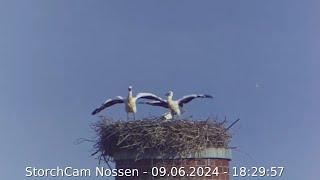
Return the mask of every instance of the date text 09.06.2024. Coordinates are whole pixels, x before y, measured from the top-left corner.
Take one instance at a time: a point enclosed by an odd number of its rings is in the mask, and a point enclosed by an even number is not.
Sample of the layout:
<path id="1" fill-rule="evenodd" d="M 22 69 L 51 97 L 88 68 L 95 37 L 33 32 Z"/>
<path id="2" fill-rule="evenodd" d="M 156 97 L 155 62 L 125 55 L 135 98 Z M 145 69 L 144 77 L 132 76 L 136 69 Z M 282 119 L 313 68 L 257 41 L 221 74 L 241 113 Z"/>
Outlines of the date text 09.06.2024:
<path id="1" fill-rule="evenodd" d="M 229 174 L 230 176 L 237 177 L 249 177 L 247 176 L 256 177 L 262 177 L 267 176 L 271 177 L 282 176 L 284 169 L 284 167 L 280 167 L 277 166 L 273 167 L 232 167 L 232 169 L 213 167 L 173 167 L 169 168 L 163 167 L 152 167 L 151 171 L 151 175 L 157 177 L 171 176 L 172 177 L 182 177 L 186 176 L 195 177 L 203 177 L 218 176 L 221 174 Z M 147 172 L 142 172 L 145 173 L 149 173 Z"/>

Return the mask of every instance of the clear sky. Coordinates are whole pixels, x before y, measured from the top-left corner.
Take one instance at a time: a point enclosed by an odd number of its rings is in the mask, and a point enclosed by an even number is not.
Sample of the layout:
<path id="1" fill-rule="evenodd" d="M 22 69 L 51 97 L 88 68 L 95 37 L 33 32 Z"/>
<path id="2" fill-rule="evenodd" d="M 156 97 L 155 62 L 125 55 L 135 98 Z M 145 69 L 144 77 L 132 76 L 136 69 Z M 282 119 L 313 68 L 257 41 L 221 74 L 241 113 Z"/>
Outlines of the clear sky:
<path id="1" fill-rule="evenodd" d="M 232 129 L 234 136 L 232 145 L 238 147 L 233 153 L 232 166 L 286 166 L 282 180 L 318 179 L 320 152 L 319 135 L 320 73 L 319 69 L 320 41 L 319 1 L 277 0 L 260 1 L 256 0 L 214 1 L 76 1 L 72 0 L 38 1 L 9 1 L 0 0 L 0 6 L 0 161 L 0 179 L 12 180 L 25 179 L 25 167 L 30 166 L 50 168 L 58 166 L 72 166 L 78 168 L 94 168 L 99 161 L 91 157 L 91 144 L 87 143 L 77 145 L 73 143 L 79 138 L 89 138 L 94 136 L 88 125 L 99 119 L 90 115 L 91 111 L 107 98 L 126 94 L 128 85 L 132 85 L 135 92 L 144 91 L 153 92 L 161 96 L 169 90 L 174 90 L 176 98 L 192 93 L 208 93 L 216 96 L 215 100 L 195 101 L 186 106 L 186 116 L 204 117 L 217 116 L 222 119 L 226 116 L 232 121 L 239 117 L 241 121 Z M 152 115 L 160 115 L 164 110 L 152 107 L 139 106 L 137 117 Z M 118 105 L 102 113 L 116 118 L 126 118 L 122 105 Z"/>

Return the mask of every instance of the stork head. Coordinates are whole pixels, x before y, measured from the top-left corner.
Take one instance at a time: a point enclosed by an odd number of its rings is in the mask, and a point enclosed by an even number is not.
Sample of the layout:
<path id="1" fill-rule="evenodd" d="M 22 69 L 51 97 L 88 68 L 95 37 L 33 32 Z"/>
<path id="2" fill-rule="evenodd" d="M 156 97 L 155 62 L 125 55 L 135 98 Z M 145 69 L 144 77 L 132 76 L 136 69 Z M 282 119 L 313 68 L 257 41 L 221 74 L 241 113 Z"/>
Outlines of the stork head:
<path id="1" fill-rule="evenodd" d="M 128 91 L 132 91 L 132 86 L 129 86 L 128 89 Z"/>
<path id="2" fill-rule="evenodd" d="M 168 91 L 165 95 L 165 96 L 170 97 L 174 96 L 173 95 L 173 91 Z"/>

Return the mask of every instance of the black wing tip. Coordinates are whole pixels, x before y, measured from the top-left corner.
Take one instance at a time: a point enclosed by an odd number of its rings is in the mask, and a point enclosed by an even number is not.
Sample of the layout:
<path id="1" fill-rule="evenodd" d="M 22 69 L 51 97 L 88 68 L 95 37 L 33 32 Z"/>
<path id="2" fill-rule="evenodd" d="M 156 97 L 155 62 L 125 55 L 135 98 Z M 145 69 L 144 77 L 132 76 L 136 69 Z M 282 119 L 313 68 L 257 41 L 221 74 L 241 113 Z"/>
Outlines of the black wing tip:
<path id="1" fill-rule="evenodd" d="M 203 96 L 206 98 L 214 98 L 214 96 L 206 94 L 206 95 Z"/>
<path id="2" fill-rule="evenodd" d="M 95 115 L 101 111 L 99 109 L 95 109 L 91 114 L 91 115 Z"/>

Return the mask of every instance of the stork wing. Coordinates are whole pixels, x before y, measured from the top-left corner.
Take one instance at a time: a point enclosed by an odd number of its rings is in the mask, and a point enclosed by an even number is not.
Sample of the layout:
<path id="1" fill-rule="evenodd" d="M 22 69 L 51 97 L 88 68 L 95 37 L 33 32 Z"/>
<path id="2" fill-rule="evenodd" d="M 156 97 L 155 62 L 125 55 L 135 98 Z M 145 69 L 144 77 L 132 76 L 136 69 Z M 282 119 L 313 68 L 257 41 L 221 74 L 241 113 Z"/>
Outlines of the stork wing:
<path id="1" fill-rule="evenodd" d="M 160 101 L 156 101 L 146 102 L 141 102 L 138 104 L 146 104 L 154 106 L 158 106 L 166 108 L 169 108 L 168 103 L 164 100 Z"/>
<path id="2" fill-rule="evenodd" d="M 193 94 L 191 95 L 183 96 L 182 98 L 178 100 L 179 106 L 183 107 L 183 105 L 191 101 L 196 98 L 213 98 L 213 96 L 209 95 L 197 94 Z"/>
<path id="3" fill-rule="evenodd" d="M 104 109 L 111 106 L 115 104 L 122 103 L 124 103 L 124 101 L 122 97 L 121 96 L 117 96 L 116 99 L 109 99 L 105 101 L 102 105 L 94 110 L 91 114 L 94 115 L 98 113 Z"/>
<path id="4" fill-rule="evenodd" d="M 137 99 L 141 98 L 146 99 L 158 101 L 163 101 L 161 97 L 156 96 L 155 94 L 142 92 L 140 94 L 139 92 L 136 96 L 136 100 Z"/>

